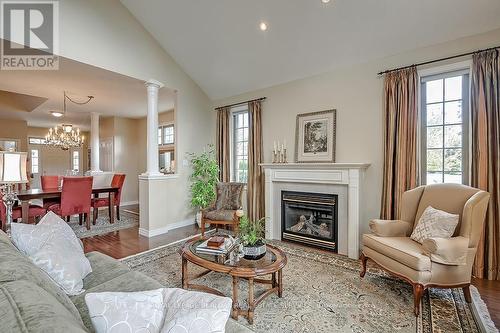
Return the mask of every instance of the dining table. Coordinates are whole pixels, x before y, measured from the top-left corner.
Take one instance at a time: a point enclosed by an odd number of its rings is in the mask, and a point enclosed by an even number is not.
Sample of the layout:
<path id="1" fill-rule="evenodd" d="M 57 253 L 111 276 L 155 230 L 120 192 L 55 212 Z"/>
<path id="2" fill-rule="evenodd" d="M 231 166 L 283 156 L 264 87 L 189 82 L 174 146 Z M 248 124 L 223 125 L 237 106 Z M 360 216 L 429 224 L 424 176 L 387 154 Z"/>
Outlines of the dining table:
<path id="1" fill-rule="evenodd" d="M 61 198 L 62 188 L 52 188 L 50 189 L 32 189 L 22 190 L 17 193 L 18 200 L 21 202 L 22 214 L 21 216 L 23 223 L 27 223 L 29 214 L 29 210 L 30 200 L 41 199 L 48 199 Z M 92 193 L 94 198 L 98 198 L 100 194 L 108 193 L 109 202 L 113 204 L 115 196 L 119 192 L 119 187 L 107 186 L 102 187 L 96 187 L 92 189 Z M 114 209 L 110 209 L 110 223 L 114 223 Z"/>

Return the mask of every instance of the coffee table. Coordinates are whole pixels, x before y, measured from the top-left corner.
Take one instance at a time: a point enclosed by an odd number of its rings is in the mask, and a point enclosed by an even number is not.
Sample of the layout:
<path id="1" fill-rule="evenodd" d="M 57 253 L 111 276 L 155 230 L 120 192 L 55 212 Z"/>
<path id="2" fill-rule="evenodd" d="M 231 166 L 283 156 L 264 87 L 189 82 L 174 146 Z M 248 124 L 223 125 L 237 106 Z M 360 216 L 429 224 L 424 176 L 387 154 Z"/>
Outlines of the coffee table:
<path id="1" fill-rule="evenodd" d="M 232 299 L 233 303 L 231 317 L 237 320 L 240 315 L 246 318 L 250 324 L 253 324 L 254 314 L 254 310 L 259 303 L 268 296 L 275 293 L 281 298 L 283 294 L 283 277 L 282 270 L 287 262 L 287 258 L 284 252 L 273 246 L 267 244 L 267 252 L 264 257 L 258 260 L 248 260 L 241 258 L 237 261 L 230 261 L 222 262 L 218 256 L 214 255 L 197 253 L 195 249 L 201 243 L 208 238 L 196 238 L 188 241 L 183 245 L 179 251 L 182 258 L 182 287 L 185 289 L 193 289 L 210 293 L 221 296 L 226 296 L 219 291 L 213 288 L 207 286 L 191 283 L 194 280 L 213 272 L 217 272 L 227 274 L 232 277 Z M 238 287 L 240 278 L 248 281 L 248 309 L 241 309 L 238 302 Z M 188 275 L 188 262 L 206 269 L 204 271 L 190 277 Z M 270 287 L 256 297 L 254 290 L 254 283 L 270 285 Z M 261 278 L 270 274 L 270 278 Z"/>

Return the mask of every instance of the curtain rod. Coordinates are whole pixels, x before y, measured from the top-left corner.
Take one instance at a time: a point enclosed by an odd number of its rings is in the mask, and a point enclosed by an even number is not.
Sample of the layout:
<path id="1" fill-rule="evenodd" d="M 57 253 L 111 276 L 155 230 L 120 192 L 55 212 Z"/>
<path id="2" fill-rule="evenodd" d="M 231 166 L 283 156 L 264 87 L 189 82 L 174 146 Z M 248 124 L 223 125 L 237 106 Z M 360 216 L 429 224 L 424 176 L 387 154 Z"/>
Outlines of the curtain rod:
<path id="1" fill-rule="evenodd" d="M 475 54 L 476 53 L 487 51 L 498 49 L 500 49 L 500 46 L 495 46 L 495 47 L 469 52 L 464 53 L 452 56 L 442 58 L 423 62 L 393 69 L 386 70 L 378 73 L 376 74 L 381 75 L 400 70 L 409 68 L 415 66 L 415 67 L 429 64 L 448 60 Z"/>
<path id="2" fill-rule="evenodd" d="M 266 99 L 266 97 L 262 97 L 260 98 L 254 99 L 241 102 L 228 105 L 217 107 L 214 109 L 217 110 L 228 107 L 232 107 L 245 104 L 256 101 L 262 101 Z"/>

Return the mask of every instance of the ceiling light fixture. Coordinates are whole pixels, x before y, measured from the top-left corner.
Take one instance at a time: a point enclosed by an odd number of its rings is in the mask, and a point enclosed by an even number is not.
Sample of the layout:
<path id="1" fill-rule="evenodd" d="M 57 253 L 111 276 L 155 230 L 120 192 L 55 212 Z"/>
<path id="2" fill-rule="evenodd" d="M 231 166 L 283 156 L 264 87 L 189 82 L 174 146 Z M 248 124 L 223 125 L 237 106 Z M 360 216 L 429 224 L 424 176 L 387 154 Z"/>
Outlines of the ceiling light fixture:
<path id="1" fill-rule="evenodd" d="M 259 26 L 261 31 L 266 31 L 268 27 L 266 23 L 265 22 L 261 22 Z"/>
<path id="2" fill-rule="evenodd" d="M 59 111 L 50 111 L 50 112 L 53 116 L 58 118 L 63 116 L 63 112 Z"/>
<path id="3" fill-rule="evenodd" d="M 330 0 L 321 0 L 322 2 L 322 3 L 326 4 L 330 2 Z"/>

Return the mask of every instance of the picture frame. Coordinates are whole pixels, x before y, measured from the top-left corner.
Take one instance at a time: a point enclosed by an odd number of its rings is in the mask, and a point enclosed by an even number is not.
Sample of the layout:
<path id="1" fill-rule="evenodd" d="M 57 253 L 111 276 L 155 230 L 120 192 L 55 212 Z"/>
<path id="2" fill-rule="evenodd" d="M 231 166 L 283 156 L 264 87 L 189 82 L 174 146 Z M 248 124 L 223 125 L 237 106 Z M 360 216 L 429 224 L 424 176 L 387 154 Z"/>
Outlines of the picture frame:
<path id="1" fill-rule="evenodd" d="M 336 131 L 336 109 L 322 111 L 298 114 L 296 120 L 295 153 L 295 159 L 296 163 L 335 163 Z"/>

